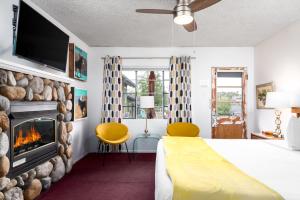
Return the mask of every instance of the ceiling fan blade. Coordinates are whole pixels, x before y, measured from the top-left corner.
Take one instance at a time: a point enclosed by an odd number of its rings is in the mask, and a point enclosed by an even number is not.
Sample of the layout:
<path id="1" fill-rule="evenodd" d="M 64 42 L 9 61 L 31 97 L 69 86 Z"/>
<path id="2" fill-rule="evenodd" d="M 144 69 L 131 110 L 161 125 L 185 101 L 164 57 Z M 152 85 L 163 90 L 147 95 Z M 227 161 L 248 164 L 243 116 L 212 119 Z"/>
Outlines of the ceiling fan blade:
<path id="1" fill-rule="evenodd" d="M 172 10 L 156 9 L 136 9 L 136 12 L 140 13 L 155 14 L 174 14 L 174 11 Z"/>
<path id="2" fill-rule="evenodd" d="M 192 12 L 196 12 L 202 10 L 211 6 L 221 1 L 222 0 L 194 0 L 196 1 L 192 1 L 189 5 L 190 9 L 191 7 Z"/>
<path id="3" fill-rule="evenodd" d="M 197 30 L 197 24 L 195 20 L 194 20 L 189 24 L 183 25 L 185 29 L 189 32 L 192 32 Z"/>

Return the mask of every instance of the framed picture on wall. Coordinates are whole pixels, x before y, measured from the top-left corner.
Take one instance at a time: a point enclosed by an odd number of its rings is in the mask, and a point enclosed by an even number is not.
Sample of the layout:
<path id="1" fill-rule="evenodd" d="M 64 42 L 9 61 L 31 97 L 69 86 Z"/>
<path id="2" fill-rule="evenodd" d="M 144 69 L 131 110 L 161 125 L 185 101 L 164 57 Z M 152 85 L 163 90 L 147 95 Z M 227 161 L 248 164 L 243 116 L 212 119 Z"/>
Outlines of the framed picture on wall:
<path id="1" fill-rule="evenodd" d="M 86 89 L 82 89 L 73 87 L 72 89 L 73 99 L 73 120 L 78 120 L 83 119 L 87 117 L 87 91 Z"/>
<path id="2" fill-rule="evenodd" d="M 88 56 L 87 52 L 86 52 L 74 44 L 70 42 L 69 47 L 69 77 L 83 81 L 87 81 L 87 56 Z"/>
<path id="3" fill-rule="evenodd" d="M 265 107 L 266 103 L 266 97 L 268 92 L 273 92 L 274 90 L 273 82 L 269 82 L 271 83 L 261 84 L 256 86 L 256 101 L 257 109 L 271 109 Z"/>

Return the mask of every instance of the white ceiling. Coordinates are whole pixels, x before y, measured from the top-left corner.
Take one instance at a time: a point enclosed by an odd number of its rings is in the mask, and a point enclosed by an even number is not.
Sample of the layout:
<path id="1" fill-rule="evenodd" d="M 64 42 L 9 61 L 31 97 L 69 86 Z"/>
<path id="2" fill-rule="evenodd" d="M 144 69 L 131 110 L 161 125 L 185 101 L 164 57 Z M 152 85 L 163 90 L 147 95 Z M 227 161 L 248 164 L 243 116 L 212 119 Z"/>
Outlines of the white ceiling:
<path id="1" fill-rule="evenodd" d="M 292 23 L 300 19 L 300 0 L 223 0 L 219 3 L 209 8 L 199 12 L 195 15 L 198 25 L 198 31 L 194 33 L 188 33 L 181 27 L 172 23 L 172 16 L 166 15 L 153 15 L 139 14 L 135 13 L 135 9 L 140 8 L 156 8 L 169 9 L 175 6 L 177 0 L 31 0 L 89 45 L 94 46 L 138 47 L 181 46 L 254 46 L 282 29 Z"/>

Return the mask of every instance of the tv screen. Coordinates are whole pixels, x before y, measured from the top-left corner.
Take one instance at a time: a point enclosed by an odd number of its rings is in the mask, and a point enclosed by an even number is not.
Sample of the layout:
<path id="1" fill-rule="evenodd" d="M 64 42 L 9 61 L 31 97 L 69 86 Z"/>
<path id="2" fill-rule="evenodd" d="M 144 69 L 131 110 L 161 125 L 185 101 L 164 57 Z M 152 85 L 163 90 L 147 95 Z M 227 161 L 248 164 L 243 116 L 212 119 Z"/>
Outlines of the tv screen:
<path id="1" fill-rule="evenodd" d="M 18 23 L 17 36 L 16 47 L 15 54 L 22 57 L 29 59 L 59 70 L 64 71 L 66 70 L 67 54 L 68 50 L 69 36 L 62 31 L 57 27 L 45 18 L 24 2 L 20 0 L 20 7 Z"/>

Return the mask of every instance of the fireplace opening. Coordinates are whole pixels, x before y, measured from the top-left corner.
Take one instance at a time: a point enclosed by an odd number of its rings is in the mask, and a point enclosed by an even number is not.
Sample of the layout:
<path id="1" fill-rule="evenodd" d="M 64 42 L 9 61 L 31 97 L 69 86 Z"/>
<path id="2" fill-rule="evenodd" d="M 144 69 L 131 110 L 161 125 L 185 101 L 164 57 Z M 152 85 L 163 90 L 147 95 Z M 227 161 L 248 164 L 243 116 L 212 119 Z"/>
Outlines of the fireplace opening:
<path id="1" fill-rule="evenodd" d="M 10 161 L 10 170 L 8 176 L 9 178 L 13 178 L 29 170 L 34 168 L 38 165 L 49 160 L 57 155 L 58 142 L 57 139 L 57 123 L 56 119 L 58 114 L 57 109 L 57 102 L 47 101 L 49 102 L 11 102 L 10 109 L 10 129 L 9 133 L 10 147 L 8 154 Z"/>
<path id="2" fill-rule="evenodd" d="M 56 141 L 55 140 L 55 121 L 54 119 L 46 118 L 35 118 L 37 119 L 32 119 L 21 123 L 21 124 L 16 125 L 14 128 L 14 156 L 16 157 L 19 155 L 38 148 Z"/>

